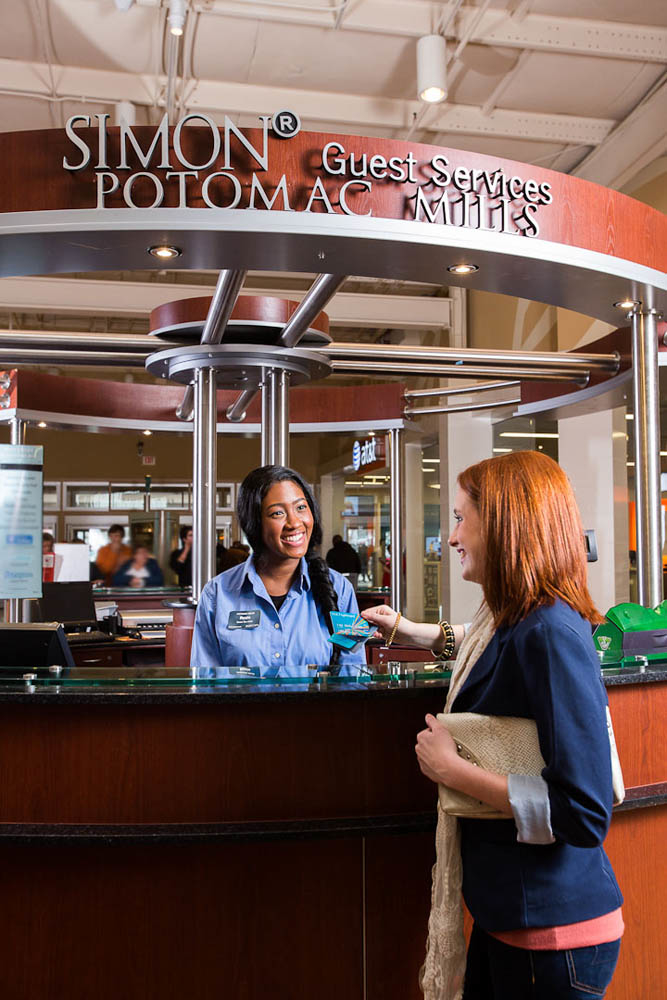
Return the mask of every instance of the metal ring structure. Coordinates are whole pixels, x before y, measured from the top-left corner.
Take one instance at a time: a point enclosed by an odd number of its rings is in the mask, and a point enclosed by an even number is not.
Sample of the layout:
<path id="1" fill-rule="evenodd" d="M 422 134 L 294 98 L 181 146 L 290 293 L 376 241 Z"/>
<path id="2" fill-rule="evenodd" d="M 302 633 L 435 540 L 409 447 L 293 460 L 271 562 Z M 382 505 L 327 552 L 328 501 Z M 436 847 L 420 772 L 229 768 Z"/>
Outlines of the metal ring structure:
<path id="1" fill-rule="evenodd" d="M 197 344 L 157 352 L 146 359 L 146 369 L 155 376 L 186 385 L 193 381 L 195 372 L 199 369 L 215 369 L 218 388 L 241 390 L 260 387 L 265 371 L 271 369 L 289 373 L 291 384 L 297 385 L 327 377 L 331 372 L 331 365 L 325 356 L 314 351 L 296 348 L 283 348 L 260 345 L 201 345 Z"/>

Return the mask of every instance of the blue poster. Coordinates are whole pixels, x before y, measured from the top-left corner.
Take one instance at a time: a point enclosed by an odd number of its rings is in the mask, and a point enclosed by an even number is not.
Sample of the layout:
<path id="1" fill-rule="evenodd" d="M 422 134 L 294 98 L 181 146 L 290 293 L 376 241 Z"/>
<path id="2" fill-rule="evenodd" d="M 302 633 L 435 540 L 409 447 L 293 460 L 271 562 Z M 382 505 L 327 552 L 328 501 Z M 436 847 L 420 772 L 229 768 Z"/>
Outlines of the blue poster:
<path id="1" fill-rule="evenodd" d="M 42 592 L 42 542 L 43 506 L 42 489 L 43 467 L 43 446 L 35 446 L 0 444 L 0 599 L 40 597 Z"/>

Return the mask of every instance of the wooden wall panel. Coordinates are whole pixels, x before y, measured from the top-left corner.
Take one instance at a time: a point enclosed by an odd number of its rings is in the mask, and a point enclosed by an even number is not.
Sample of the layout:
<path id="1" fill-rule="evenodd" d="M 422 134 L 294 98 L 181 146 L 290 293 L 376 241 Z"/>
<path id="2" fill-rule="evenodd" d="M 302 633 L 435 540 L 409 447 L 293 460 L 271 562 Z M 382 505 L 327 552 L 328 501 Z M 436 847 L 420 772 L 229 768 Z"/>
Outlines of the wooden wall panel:
<path id="1" fill-rule="evenodd" d="M 135 705 L 97 706 L 0 706 L 0 823 L 203 823 L 320 818 L 428 810 L 434 806 L 433 786 L 419 772 L 414 755 L 414 736 L 423 725 L 424 712 L 441 710 L 442 693 L 426 691 L 417 698 L 388 698 L 380 711 L 363 698 L 346 698 L 344 713 L 334 695 L 321 698 L 314 692 L 312 703 L 293 701 L 277 705 L 269 700 L 186 706 Z M 42 776 L 26 796 L 25 773 Z"/>
<path id="2" fill-rule="evenodd" d="M 362 857 L 360 841 L 342 839 L 327 844 L 324 856 L 319 841 L 249 845 L 244 844 L 168 846 L 32 847 L 2 846 L 0 865 L 3 899 L 0 922 L 3 959 L 0 963 L 0 994 L 4 1000 L 228 1000 L 362 1000 Z"/>
<path id="3" fill-rule="evenodd" d="M 626 787 L 659 783 L 667 781 L 667 749 L 664 733 L 664 721 L 667 717 L 667 683 L 651 683 L 649 684 L 623 685 L 608 688 L 610 706 L 617 745 Z"/>
<path id="4" fill-rule="evenodd" d="M 382 1000 L 394 996 L 406 1000 L 419 1000 L 423 996 L 419 988 L 418 973 L 425 955 L 431 888 L 431 869 L 435 859 L 435 833 L 365 838 L 367 957 L 368 1000 Z M 398 892 L 401 906 L 396 905 Z"/>
<path id="5" fill-rule="evenodd" d="M 623 911 L 626 928 L 616 974 L 607 995 L 607 1000 L 650 1000 L 667 997 L 667 954 L 665 950 L 665 930 L 664 913 L 667 896 L 667 866 L 666 862 L 667 826 L 667 805 L 658 807 L 641 809 L 615 814 L 605 846 L 625 899 Z"/>

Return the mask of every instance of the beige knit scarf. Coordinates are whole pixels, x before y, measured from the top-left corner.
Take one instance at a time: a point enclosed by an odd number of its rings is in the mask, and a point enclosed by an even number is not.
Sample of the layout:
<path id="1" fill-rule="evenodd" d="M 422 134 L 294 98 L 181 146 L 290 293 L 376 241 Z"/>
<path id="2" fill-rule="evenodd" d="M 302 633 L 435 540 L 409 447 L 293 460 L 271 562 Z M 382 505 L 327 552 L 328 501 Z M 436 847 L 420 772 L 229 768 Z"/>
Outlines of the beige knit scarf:
<path id="1" fill-rule="evenodd" d="M 461 898 L 462 872 L 459 825 L 457 819 L 444 813 L 438 803 L 438 818 L 436 834 L 436 862 L 433 868 L 431 903 L 425 961 L 420 973 L 420 984 L 426 1000 L 461 1000 L 465 967 L 465 942 L 463 932 L 463 914 Z M 492 613 L 484 601 L 476 614 L 462 643 L 454 667 L 444 710 L 447 714 L 477 660 L 486 648 L 495 630 Z"/>

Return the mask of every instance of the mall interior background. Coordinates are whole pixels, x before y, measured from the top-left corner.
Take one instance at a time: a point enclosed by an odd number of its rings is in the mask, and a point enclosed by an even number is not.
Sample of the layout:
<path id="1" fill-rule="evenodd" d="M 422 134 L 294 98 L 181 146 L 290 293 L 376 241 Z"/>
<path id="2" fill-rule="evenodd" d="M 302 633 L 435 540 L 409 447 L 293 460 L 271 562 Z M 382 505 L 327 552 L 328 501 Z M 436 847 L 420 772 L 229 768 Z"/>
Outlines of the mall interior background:
<path id="1" fill-rule="evenodd" d="M 540 164 L 597 181 L 667 212 L 667 8 L 659 0 L 556 2 L 429 3 L 401 0 L 301 5 L 224 2 L 188 3 L 179 49 L 165 30 L 168 4 L 157 0 L 35 0 L 21 5 L 0 0 L 2 18 L 0 111 L 4 130 L 58 128 L 74 113 L 133 114 L 138 125 L 158 122 L 166 107 L 172 119 L 202 107 L 216 120 L 227 112 L 240 127 L 253 125 L 279 101 L 299 113 L 305 129 L 412 139 Z M 446 550 L 456 472 L 470 462 L 510 448 L 541 447 L 560 461 L 574 482 L 586 526 L 596 530 L 600 561 L 589 566 L 593 594 L 603 609 L 634 594 L 629 515 L 633 495 L 632 398 L 624 408 L 556 421 L 511 418 L 511 408 L 419 419 L 406 437 L 406 611 L 413 616 L 467 618 L 474 607 L 475 589 L 459 582 L 457 566 Z M 61 541 L 82 537 L 96 548 L 110 523 L 135 521 L 176 539 L 178 525 L 189 519 L 192 454 L 190 433 L 92 433 L 55 430 L 30 425 L 26 442 L 44 445 L 45 525 Z M 613 329 L 605 323 L 555 307 L 476 290 L 473 282 L 439 286 L 349 277 L 329 307 L 335 340 L 560 351 L 584 346 Z M 213 290 L 215 272 L 157 270 L 0 279 L 0 329 L 146 333 L 150 309 L 159 303 Z M 355 473 L 351 462 L 354 434 L 293 435 L 290 461 L 316 486 L 322 504 L 327 548 L 335 532 L 372 553 L 362 586 L 380 587 L 389 536 L 389 470 L 379 465 L 366 475 Z M 219 531 L 226 542 L 239 534 L 232 514 L 236 485 L 260 459 L 259 439 L 239 431 L 218 441 Z M 445 105 L 427 108 L 416 101 L 414 48 L 418 35 L 441 30 L 448 38 L 450 91 Z M 314 276 L 281 273 L 249 273 L 242 292 L 302 297 Z M 65 359 L 47 372 L 135 382 L 137 394 L 149 376 L 136 371 L 68 368 Z M 667 474 L 667 415 L 662 408 L 662 468 Z M 434 380 L 410 379 L 411 388 L 432 388 Z M 9 441 L 8 428 L 0 425 L 0 441 Z M 225 37 L 224 58 L 214 40 Z M 350 383 L 337 375 L 329 384 Z"/>

